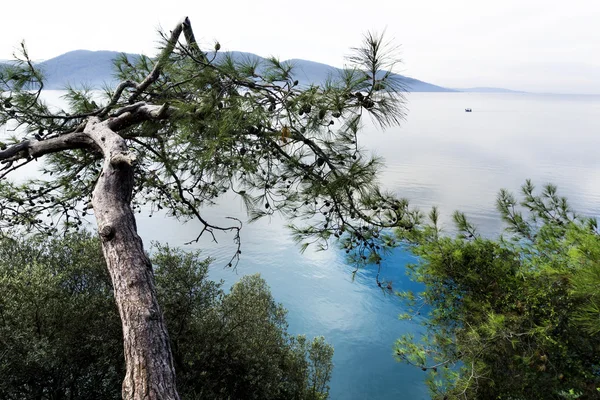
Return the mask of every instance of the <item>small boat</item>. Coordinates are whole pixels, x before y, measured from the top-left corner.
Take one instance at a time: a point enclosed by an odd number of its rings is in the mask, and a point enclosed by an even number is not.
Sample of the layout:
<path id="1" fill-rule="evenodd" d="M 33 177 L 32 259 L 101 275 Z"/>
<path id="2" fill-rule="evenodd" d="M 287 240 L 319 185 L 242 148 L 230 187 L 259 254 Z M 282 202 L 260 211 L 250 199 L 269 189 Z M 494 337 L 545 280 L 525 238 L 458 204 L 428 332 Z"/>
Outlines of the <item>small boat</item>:
<path id="1" fill-rule="evenodd" d="M 472 112 L 472 109 L 471 108 L 467 108 L 466 107 L 465 112 Z"/>

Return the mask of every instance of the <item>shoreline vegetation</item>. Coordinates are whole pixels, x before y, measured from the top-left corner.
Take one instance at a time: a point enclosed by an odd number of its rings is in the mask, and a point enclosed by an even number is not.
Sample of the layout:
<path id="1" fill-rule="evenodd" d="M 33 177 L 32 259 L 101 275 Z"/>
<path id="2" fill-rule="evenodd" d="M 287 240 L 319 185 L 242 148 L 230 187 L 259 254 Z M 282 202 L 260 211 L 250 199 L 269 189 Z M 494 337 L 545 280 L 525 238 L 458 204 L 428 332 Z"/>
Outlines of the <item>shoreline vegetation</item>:
<path id="1" fill-rule="evenodd" d="M 399 239 L 409 244 L 410 250 L 420 258 L 419 262 L 409 266 L 410 278 L 425 285 L 425 290 L 417 293 L 408 291 L 398 293 L 408 306 L 408 312 L 400 317 L 410 321 L 423 311 L 426 319 L 419 318 L 426 332 L 421 336 L 403 334 L 396 342 L 395 352 L 398 360 L 425 371 L 427 384 L 434 400 L 451 399 L 592 399 L 600 396 L 600 293 L 600 232 L 596 218 L 582 217 L 573 211 L 564 197 L 559 196 L 556 186 L 546 185 L 539 193 L 529 180 L 522 187 L 521 200 L 505 190 L 499 191 L 497 208 L 506 227 L 504 233 L 495 239 L 481 237 L 463 213 L 455 212 L 454 219 L 458 233 L 454 236 L 441 233 L 438 209 L 432 209 L 426 222 L 412 232 L 398 231 Z"/>
<path id="2" fill-rule="evenodd" d="M 39 235 L 23 239 L 17 236 L 0 236 L 0 396 L 4 399 L 31 398 L 48 399 L 65 398 L 82 399 L 92 397 L 100 399 L 119 399 L 124 372 L 122 330 L 111 281 L 102 253 L 99 239 L 86 230 L 55 239 Z M 274 300 L 266 283 L 259 275 L 244 276 L 225 293 L 222 283 L 208 280 L 208 271 L 211 260 L 202 257 L 200 252 L 187 252 L 157 243 L 151 251 L 157 294 L 163 309 L 173 351 L 179 392 L 183 399 L 283 399 L 327 399 L 332 369 L 333 348 L 321 337 L 309 339 L 302 335 L 291 335 L 287 332 L 286 309 Z"/>

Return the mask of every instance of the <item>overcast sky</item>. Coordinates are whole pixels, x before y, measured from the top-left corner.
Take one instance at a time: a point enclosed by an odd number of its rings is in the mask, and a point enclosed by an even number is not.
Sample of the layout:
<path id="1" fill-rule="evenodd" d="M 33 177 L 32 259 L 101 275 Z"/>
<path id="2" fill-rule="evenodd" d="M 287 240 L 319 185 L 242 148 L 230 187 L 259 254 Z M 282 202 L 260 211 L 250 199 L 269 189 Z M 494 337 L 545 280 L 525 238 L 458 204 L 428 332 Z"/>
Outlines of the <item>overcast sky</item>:
<path id="1" fill-rule="evenodd" d="M 538 92 L 600 94 L 600 0 L 413 0 L 355 1 L 304 0 L 295 2 L 267 0 L 242 1 L 120 0 L 83 1 L 79 0 L 13 0 L 0 6 L 0 59 L 10 58 L 13 51 L 24 38 L 33 59 L 48 59 L 74 49 L 107 50 L 154 54 L 158 28 L 171 29 L 182 16 L 190 16 L 198 40 L 208 45 L 219 39 L 223 49 L 252 52 L 262 56 L 275 55 L 282 59 L 302 58 L 342 67 L 351 47 L 359 45 L 364 31 L 385 31 L 400 46 L 403 63 L 397 72 L 432 83 L 448 87 L 490 86 Z"/>

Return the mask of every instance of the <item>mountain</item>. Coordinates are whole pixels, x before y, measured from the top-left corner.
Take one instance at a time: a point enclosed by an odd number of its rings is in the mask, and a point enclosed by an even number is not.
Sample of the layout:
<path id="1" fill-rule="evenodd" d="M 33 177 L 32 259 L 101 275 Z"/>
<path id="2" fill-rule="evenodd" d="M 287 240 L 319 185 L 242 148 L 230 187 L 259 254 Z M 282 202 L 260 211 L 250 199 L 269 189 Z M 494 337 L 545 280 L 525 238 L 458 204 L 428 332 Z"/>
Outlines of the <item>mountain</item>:
<path id="1" fill-rule="evenodd" d="M 508 89 L 491 87 L 475 87 L 473 88 L 457 88 L 453 90 L 461 92 L 478 93 L 516 93 L 514 94 L 523 93 L 527 93 L 523 91 L 517 91 Z"/>
<path id="2" fill-rule="evenodd" d="M 293 73 L 295 78 L 298 79 L 301 84 L 315 84 L 324 83 L 329 76 L 339 74 L 339 69 L 328 65 L 312 61 L 297 59 L 292 59 L 284 61 L 294 66 Z"/>
<path id="3" fill-rule="evenodd" d="M 432 84 L 412 78 L 397 74 L 396 74 L 406 87 L 408 92 L 457 92 L 457 90 L 453 89 L 446 88 Z"/>
<path id="4" fill-rule="evenodd" d="M 113 61 L 120 53 L 112 51 L 99 51 L 75 50 L 37 64 L 44 72 L 46 79 L 45 88 L 50 89 L 63 89 L 68 85 L 77 86 L 85 85 L 95 88 L 100 88 L 107 83 L 113 85 L 117 82 L 113 75 Z M 321 63 L 299 59 L 293 59 L 285 61 L 294 65 L 294 74 L 301 84 L 323 84 L 329 76 L 334 76 L 339 73 L 340 69 Z M 415 92 L 452 92 L 457 90 L 442 87 L 401 75 L 397 75 L 398 79 L 405 85 L 408 91 Z M 245 61 L 251 59 L 264 60 L 253 53 L 235 52 L 228 52 L 234 60 Z M 139 56 L 134 54 L 127 54 L 132 58 Z M 219 53 L 219 57 L 223 57 L 225 53 Z"/>
<path id="5" fill-rule="evenodd" d="M 312 83 L 317 84 L 325 82 L 330 75 L 334 77 L 342 71 L 337 68 L 321 63 L 299 59 L 292 59 L 285 61 L 291 63 L 294 67 L 294 75 L 301 83 L 308 84 Z M 397 74 L 393 74 L 405 87 L 408 92 L 455 92 L 455 90 L 442 87 L 428 83 L 412 78 Z"/>
<path id="6" fill-rule="evenodd" d="M 68 84 L 77 87 L 83 85 L 95 88 L 101 88 L 105 83 L 112 84 L 116 83 L 113 73 L 113 61 L 120 53 L 112 51 L 99 51 L 75 50 L 42 62 L 38 64 L 45 76 L 46 80 L 45 87 L 48 89 L 64 89 Z M 129 54 L 132 57 L 138 57 L 137 55 Z"/>

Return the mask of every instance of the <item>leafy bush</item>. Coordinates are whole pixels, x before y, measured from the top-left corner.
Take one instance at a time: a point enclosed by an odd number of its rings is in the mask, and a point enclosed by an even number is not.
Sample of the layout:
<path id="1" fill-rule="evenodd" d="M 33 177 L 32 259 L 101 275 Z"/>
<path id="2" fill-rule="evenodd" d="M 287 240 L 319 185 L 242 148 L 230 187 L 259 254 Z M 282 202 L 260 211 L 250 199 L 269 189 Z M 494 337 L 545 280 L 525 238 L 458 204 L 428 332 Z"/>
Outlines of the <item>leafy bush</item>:
<path id="1" fill-rule="evenodd" d="M 0 242 L 0 399 L 121 398 L 121 379 L 124 374 L 122 335 L 119 317 L 113 296 L 111 283 L 97 239 L 86 232 L 48 240 L 36 238 L 18 239 L 4 236 Z M 220 283 L 210 281 L 207 276 L 210 260 L 202 260 L 199 254 L 157 245 L 153 260 L 158 295 L 170 334 L 176 366 L 179 391 L 183 399 L 324 399 L 328 397 L 328 384 L 331 374 L 333 349 L 321 337 L 310 341 L 303 336 L 292 336 L 287 333 L 286 310 L 274 300 L 265 281 L 257 275 L 244 277 L 225 294 Z"/>

